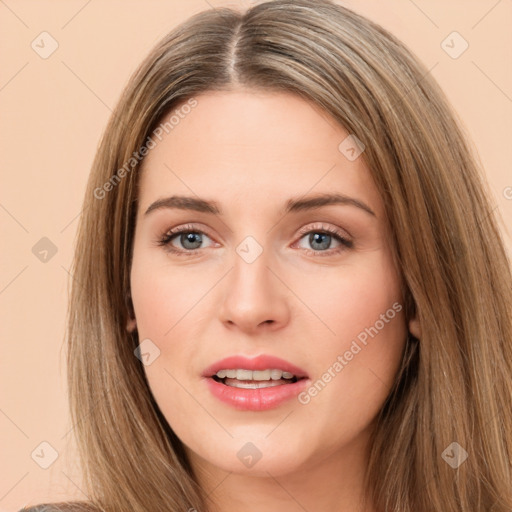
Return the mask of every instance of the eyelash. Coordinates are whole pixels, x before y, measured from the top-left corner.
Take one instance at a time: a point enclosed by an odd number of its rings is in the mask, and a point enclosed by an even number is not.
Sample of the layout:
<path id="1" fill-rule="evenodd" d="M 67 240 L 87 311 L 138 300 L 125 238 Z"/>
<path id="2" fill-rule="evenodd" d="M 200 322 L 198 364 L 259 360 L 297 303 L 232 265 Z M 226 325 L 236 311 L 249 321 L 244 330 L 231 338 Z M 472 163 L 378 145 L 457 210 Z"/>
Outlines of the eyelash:
<path id="1" fill-rule="evenodd" d="M 298 232 L 300 236 L 299 240 L 303 238 L 306 234 L 315 233 L 320 233 L 329 235 L 339 242 L 340 246 L 334 249 L 320 251 L 316 251 L 309 249 L 304 249 L 308 255 L 312 255 L 315 257 L 331 256 L 340 253 L 345 250 L 353 247 L 353 242 L 343 236 L 338 230 L 328 227 L 322 225 L 320 228 L 311 227 L 303 228 Z M 163 246 L 169 252 L 179 256 L 189 256 L 196 255 L 202 249 L 184 250 L 176 249 L 170 245 L 171 240 L 177 235 L 183 233 L 191 233 L 209 236 L 203 231 L 196 229 L 191 225 L 185 225 L 171 230 L 164 233 L 157 242 L 157 246 Z"/>

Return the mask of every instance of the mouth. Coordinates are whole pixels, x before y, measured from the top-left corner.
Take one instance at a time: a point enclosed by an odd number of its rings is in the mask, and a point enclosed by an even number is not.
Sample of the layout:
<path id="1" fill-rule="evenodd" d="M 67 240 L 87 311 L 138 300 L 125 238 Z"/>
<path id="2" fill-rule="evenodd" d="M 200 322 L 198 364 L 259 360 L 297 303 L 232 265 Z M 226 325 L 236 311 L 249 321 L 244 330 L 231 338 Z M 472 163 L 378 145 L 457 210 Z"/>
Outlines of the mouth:
<path id="1" fill-rule="evenodd" d="M 309 378 L 305 371 L 299 367 L 281 358 L 264 354 L 253 358 L 242 356 L 231 356 L 218 361 L 207 368 L 202 374 L 207 387 L 214 397 L 239 410 L 252 411 L 263 411 L 276 408 L 297 396 L 307 385 Z"/>
<path id="2" fill-rule="evenodd" d="M 304 378 L 279 369 L 256 370 L 238 369 L 222 369 L 210 377 L 219 383 L 232 387 L 246 389 L 258 389 L 278 386 L 292 384 Z"/>

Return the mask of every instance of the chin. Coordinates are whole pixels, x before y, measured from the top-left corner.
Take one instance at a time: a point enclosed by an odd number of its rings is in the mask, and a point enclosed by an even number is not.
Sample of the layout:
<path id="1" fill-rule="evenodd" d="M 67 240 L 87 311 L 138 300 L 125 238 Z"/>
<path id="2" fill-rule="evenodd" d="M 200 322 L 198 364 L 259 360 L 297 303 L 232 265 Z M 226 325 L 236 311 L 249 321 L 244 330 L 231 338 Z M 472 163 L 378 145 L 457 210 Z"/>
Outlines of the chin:
<path id="1" fill-rule="evenodd" d="M 233 439 L 221 446 L 215 443 L 205 449 L 193 450 L 193 456 L 198 456 L 211 465 L 230 473 L 260 477 L 268 477 L 269 473 L 273 476 L 285 475 L 298 470 L 306 464 L 305 456 L 303 447 L 298 449 L 293 446 L 273 443 L 269 440 L 253 441 Z M 191 449 L 187 448 L 189 455 Z M 302 455 L 299 460 L 297 455 Z"/>

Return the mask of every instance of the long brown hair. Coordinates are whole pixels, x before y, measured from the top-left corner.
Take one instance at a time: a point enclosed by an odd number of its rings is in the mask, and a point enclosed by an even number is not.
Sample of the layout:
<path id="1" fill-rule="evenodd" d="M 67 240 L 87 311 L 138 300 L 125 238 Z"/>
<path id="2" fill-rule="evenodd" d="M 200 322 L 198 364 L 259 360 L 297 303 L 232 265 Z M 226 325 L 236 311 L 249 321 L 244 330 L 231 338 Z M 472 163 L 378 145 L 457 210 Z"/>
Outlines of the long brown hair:
<path id="1" fill-rule="evenodd" d="M 421 325 L 421 340 L 409 337 L 396 382 L 376 422 L 367 477 L 367 496 L 379 511 L 428 512 L 512 511 L 512 282 L 510 268 L 478 161 L 442 92 L 422 64 L 396 38 L 376 24 L 328 0 L 276 0 L 255 5 L 244 13 L 223 7 L 199 13 L 169 33 L 150 53 L 130 80 L 106 128 L 91 171 L 76 243 L 67 337 L 70 405 L 90 503 L 107 512 L 126 512 L 208 510 L 207 498 L 197 483 L 180 441 L 166 422 L 150 392 L 141 363 L 133 354 L 140 340 L 124 328 L 132 311 L 129 282 L 141 152 L 165 113 L 199 100 L 201 92 L 242 87 L 252 90 L 293 92 L 323 108 L 332 118 L 366 145 L 363 155 L 383 199 L 393 238 L 391 242 L 404 285 L 407 317 L 417 314 Z M 456 468 L 446 462 L 445 454 L 462 447 L 469 457 Z"/>

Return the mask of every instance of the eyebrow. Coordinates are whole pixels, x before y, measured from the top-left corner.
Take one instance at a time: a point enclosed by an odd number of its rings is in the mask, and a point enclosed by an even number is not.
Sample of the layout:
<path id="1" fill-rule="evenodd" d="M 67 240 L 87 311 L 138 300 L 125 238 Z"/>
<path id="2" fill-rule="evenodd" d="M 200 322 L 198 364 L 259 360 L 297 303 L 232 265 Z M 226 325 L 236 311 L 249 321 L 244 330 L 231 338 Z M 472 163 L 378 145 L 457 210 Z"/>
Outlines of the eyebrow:
<path id="1" fill-rule="evenodd" d="M 325 206 L 336 204 L 353 206 L 358 208 L 375 217 L 376 216 L 372 209 L 362 201 L 342 194 L 334 193 L 324 193 L 306 197 L 292 198 L 286 202 L 283 210 L 285 214 L 289 213 L 315 209 Z M 157 200 L 150 205 L 144 214 L 145 216 L 156 210 L 172 208 L 185 210 L 189 210 L 216 215 L 222 215 L 223 213 L 221 208 L 217 202 L 196 197 L 188 196 L 173 195 L 169 197 Z"/>

